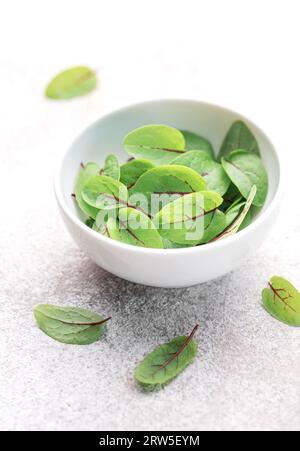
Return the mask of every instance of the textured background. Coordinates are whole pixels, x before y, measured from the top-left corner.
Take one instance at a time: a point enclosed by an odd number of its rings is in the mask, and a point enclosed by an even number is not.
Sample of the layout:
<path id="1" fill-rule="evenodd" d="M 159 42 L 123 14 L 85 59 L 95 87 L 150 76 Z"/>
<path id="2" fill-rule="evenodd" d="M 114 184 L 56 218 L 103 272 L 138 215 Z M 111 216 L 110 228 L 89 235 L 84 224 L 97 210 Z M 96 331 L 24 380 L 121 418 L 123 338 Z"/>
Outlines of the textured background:
<path id="1" fill-rule="evenodd" d="M 0 184 L 1 191 L 0 258 L 0 429 L 25 430 L 95 429 L 102 430 L 152 429 L 157 430 L 300 430 L 300 332 L 275 321 L 260 307 L 260 294 L 270 275 L 281 274 L 300 286 L 299 244 L 300 240 L 299 183 L 299 64 L 296 58 L 300 34 L 297 16 L 298 1 L 191 1 L 153 1 L 148 4 L 138 1 L 85 1 L 83 11 L 82 2 L 70 1 L 11 1 L 0 7 Z M 65 148 L 84 126 L 113 108 L 132 102 L 160 97 L 187 97 L 224 104 L 250 117 L 267 131 L 284 157 L 288 173 L 286 196 L 278 223 L 260 250 L 237 271 L 219 280 L 189 289 L 165 290 L 138 286 L 119 279 L 103 271 L 86 258 L 70 239 L 58 215 L 52 188 L 53 168 Z M 148 395 L 140 393 L 133 380 L 133 369 L 142 357 L 156 345 L 180 334 L 189 332 L 198 320 L 201 326 L 198 336 L 200 351 L 195 363 L 163 391 Z M 41 302 L 86 307 L 114 317 L 104 340 L 88 347 L 66 346 L 51 340 L 36 328 L 32 314 L 33 306 Z M 86 63 L 98 69 L 102 87 L 91 96 L 66 103 L 50 102 L 43 98 L 44 85 L 58 70 L 79 63 Z"/>

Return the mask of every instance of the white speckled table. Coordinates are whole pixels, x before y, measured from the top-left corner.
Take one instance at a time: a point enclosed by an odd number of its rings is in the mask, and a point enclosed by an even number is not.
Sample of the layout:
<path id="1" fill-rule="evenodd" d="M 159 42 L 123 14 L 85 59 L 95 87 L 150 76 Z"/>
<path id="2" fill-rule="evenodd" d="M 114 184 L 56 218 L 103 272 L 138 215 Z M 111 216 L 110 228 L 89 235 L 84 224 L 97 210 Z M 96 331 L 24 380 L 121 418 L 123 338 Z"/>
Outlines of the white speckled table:
<path id="1" fill-rule="evenodd" d="M 227 1 L 202 2 L 187 0 L 194 11 L 178 36 L 173 30 L 183 22 L 181 2 L 153 2 L 146 22 L 135 24 L 133 17 L 127 14 L 122 2 L 111 0 L 100 11 L 99 2 L 87 1 L 84 12 L 76 2 L 43 2 L 27 1 L 15 18 L 16 1 L 9 2 L 0 13 L 0 42 L 8 43 L 0 63 L 0 168 L 1 206 L 0 247 L 0 430 L 7 430 L 177 430 L 300 430 L 300 331 L 276 322 L 260 307 L 261 291 L 270 276 L 279 274 L 289 278 L 300 287 L 299 245 L 300 241 L 299 180 L 300 153 L 298 139 L 299 69 L 294 60 L 299 35 L 293 1 L 283 10 L 283 2 L 276 2 L 270 22 L 268 8 L 257 1 L 245 2 Z M 155 97 L 187 97 L 223 103 L 249 116 L 266 129 L 282 152 L 286 163 L 291 157 L 286 197 L 278 223 L 260 250 L 238 270 L 219 280 L 187 289 L 167 290 L 138 286 L 119 279 L 98 268 L 81 253 L 69 237 L 59 217 L 52 190 L 53 167 L 64 148 L 84 126 L 115 106 Z M 133 370 L 138 361 L 156 345 L 180 334 L 189 332 L 198 320 L 201 326 L 197 338 L 200 350 L 195 363 L 161 392 L 146 395 L 140 392 L 133 381 Z M 114 317 L 103 341 L 86 347 L 67 346 L 53 341 L 37 329 L 31 310 L 40 302 L 86 307 Z M 61 104 L 45 100 L 42 95 L 44 85 L 52 74 L 64 67 L 82 61 L 98 67 L 103 87 L 89 97 Z M 172 6 L 174 20 L 166 25 L 164 36 L 149 35 L 151 24 L 156 19 L 156 30 L 165 25 L 163 19 Z M 246 8 L 249 22 L 255 21 L 255 32 L 245 36 L 242 25 L 236 22 L 237 15 L 242 17 Z M 129 0 L 126 5 L 142 17 L 140 2 Z M 221 32 L 206 40 L 213 23 Z M 73 15 L 66 34 L 66 18 L 71 4 Z M 23 18 L 29 10 L 37 19 L 28 17 L 29 25 Z M 13 20 L 17 31 L 12 32 L 9 25 Z M 159 3 L 161 16 L 154 15 Z M 214 11 L 217 6 L 220 13 L 215 20 Z M 85 23 L 78 37 L 77 27 Z M 55 35 L 50 26 L 55 19 Z M 224 23 L 223 17 L 234 10 Z M 280 24 L 282 33 L 276 33 Z"/>

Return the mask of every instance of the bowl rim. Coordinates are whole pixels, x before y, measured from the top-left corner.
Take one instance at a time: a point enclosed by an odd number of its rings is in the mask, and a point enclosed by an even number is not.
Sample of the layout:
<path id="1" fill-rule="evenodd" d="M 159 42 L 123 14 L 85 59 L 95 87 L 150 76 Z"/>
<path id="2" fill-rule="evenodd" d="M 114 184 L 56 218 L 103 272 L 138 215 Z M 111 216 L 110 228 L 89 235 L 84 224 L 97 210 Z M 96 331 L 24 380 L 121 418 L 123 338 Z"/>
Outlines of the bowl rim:
<path id="1" fill-rule="evenodd" d="M 55 168 L 54 173 L 54 188 L 55 196 L 59 206 L 72 222 L 76 224 L 82 231 L 98 241 L 116 248 L 122 249 L 136 253 L 152 254 L 165 255 L 204 253 L 230 245 L 257 230 L 272 214 L 279 204 L 283 194 L 283 178 L 282 161 L 273 143 L 266 133 L 250 119 L 234 110 L 225 106 L 199 100 L 182 98 L 160 98 L 137 102 L 113 110 L 101 116 L 88 125 L 83 127 L 80 132 L 71 143 L 63 154 Z M 242 120 L 255 127 L 261 134 L 265 136 L 271 145 L 279 168 L 279 179 L 275 194 L 270 203 L 254 222 L 241 231 L 223 240 L 212 242 L 199 246 L 175 249 L 166 249 L 146 248 L 123 243 L 104 236 L 88 227 L 84 222 L 73 213 L 65 201 L 60 180 L 61 173 L 64 162 L 66 156 L 71 150 L 76 141 L 85 133 L 103 119 L 107 119 L 116 114 L 138 106 L 140 107 L 161 102 L 172 103 L 194 103 L 215 108 L 223 112 L 229 112 L 238 116 Z"/>

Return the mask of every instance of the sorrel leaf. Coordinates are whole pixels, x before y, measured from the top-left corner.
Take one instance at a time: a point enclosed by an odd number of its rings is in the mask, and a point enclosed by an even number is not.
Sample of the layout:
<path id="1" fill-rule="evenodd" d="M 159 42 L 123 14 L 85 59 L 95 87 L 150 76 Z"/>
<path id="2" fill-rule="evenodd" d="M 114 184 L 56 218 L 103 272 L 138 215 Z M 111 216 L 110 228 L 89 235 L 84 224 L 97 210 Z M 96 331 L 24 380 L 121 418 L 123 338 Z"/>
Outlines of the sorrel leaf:
<path id="1" fill-rule="evenodd" d="M 116 208 L 127 206 L 127 202 L 128 194 L 126 186 L 118 181 L 106 176 L 97 176 L 90 179 L 84 186 L 82 192 L 82 196 L 85 202 L 94 207 L 99 209 L 103 209 Z"/>
<path id="2" fill-rule="evenodd" d="M 75 191 L 75 195 L 76 201 L 79 207 L 85 214 L 93 219 L 95 219 L 98 213 L 98 209 L 91 206 L 85 202 L 82 196 L 82 191 L 84 186 L 88 181 L 99 173 L 100 168 L 98 164 L 94 163 L 89 163 L 85 164 L 80 164 L 80 171 L 76 182 Z"/>
<path id="3" fill-rule="evenodd" d="M 225 227 L 225 215 L 218 208 L 222 202 L 222 197 L 214 192 L 203 191 L 203 192 L 188 194 L 166 205 L 156 216 L 154 222 L 163 238 L 175 243 L 181 244 L 194 245 L 203 244 L 211 240 L 221 233 Z"/>
<path id="4" fill-rule="evenodd" d="M 107 237 L 110 237 L 108 230 L 106 226 L 106 224 L 102 224 L 98 225 L 95 221 L 92 227 L 92 229 L 98 233 Z"/>
<path id="5" fill-rule="evenodd" d="M 116 210 L 100 210 L 96 218 L 92 227 L 93 230 L 107 237 L 110 237 L 109 232 L 107 227 L 107 223 L 108 219 L 112 216 L 112 217 L 116 218 L 117 212 L 116 214 Z"/>
<path id="6" fill-rule="evenodd" d="M 239 201 L 227 209 L 225 213 L 226 219 L 226 228 L 230 226 L 239 215 L 246 202 L 246 201 L 242 196 Z"/>
<path id="7" fill-rule="evenodd" d="M 220 240 L 229 236 L 236 234 L 240 228 L 248 213 L 255 197 L 257 190 L 256 186 L 254 185 L 251 190 L 248 198 L 244 206 L 242 211 L 230 226 L 222 233 L 213 240 L 214 241 Z M 226 225 L 228 222 L 228 218 L 226 214 Z M 240 205 L 236 204 L 236 207 Z"/>
<path id="8" fill-rule="evenodd" d="M 97 80 L 96 75 L 92 70 L 87 67 L 82 66 L 78 66 L 66 70 L 60 73 L 52 79 L 46 89 L 45 94 L 48 98 L 59 100 L 65 100 L 80 96 L 86 95 L 96 88 L 97 84 Z"/>
<path id="9" fill-rule="evenodd" d="M 193 337 L 199 326 L 197 324 L 189 336 L 179 336 L 169 342 L 155 348 L 138 366 L 135 371 L 135 379 L 145 390 L 150 390 L 162 388 L 166 384 L 170 382 L 180 374 L 195 358 L 197 354 L 198 346 Z"/>
<path id="10" fill-rule="evenodd" d="M 256 138 L 252 132 L 245 123 L 241 121 L 237 121 L 232 125 L 225 138 L 221 147 L 219 155 L 219 159 L 223 158 L 227 158 L 233 150 L 242 149 L 246 150 L 259 156 L 260 154 L 260 150 Z"/>
<path id="11" fill-rule="evenodd" d="M 132 158 L 120 168 L 117 158 L 113 155 L 108 155 L 103 169 L 98 172 L 99 166 L 88 162 L 87 169 L 83 166 L 78 181 L 75 193 L 79 206 L 88 216 L 87 225 L 95 231 L 108 237 L 140 246 L 145 244 L 139 235 L 134 235 L 131 224 L 127 230 L 122 227 L 121 215 L 131 210 L 137 215 L 145 215 L 144 229 L 148 230 L 150 221 L 154 218 L 161 237 L 160 243 L 154 242 L 153 247 L 172 249 L 201 245 L 216 239 L 235 233 L 249 225 L 258 208 L 262 207 L 266 199 L 268 188 L 268 176 L 261 160 L 255 153 L 257 143 L 253 133 L 239 120 L 231 128 L 224 142 L 225 150 L 221 165 L 215 161 L 211 144 L 204 138 L 192 132 L 186 131 L 182 132 L 166 125 L 148 125 L 134 130 L 125 137 L 124 145 L 130 155 L 141 158 L 136 159 Z M 250 207 L 249 200 L 252 196 L 254 184 L 257 188 L 257 192 Z M 202 197 L 203 204 L 199 203 L 197 193 L 205 193 Z M 191 212 L 182 211 L 186 201 Z M 236 144 L 245 148 L 235 149 Z"/>
<path id="12" fill-rule="evenodd" d="M 241 201 L 239 200 L 243 199 L 245 200 L 237 188 L 232 182 L 227 191 L 223 196 L 223 199 L 224 201 L 221 207 L 222 211 L 226 212 L 226 210 L 232 206 L 236 201 Z"/>
<path id="13" fill-rule="evenodd" d="M 256 207 L 251 206 L 251 207 L 245 217 L 240 227 L 239 226 L 239 231 L 240 231 L 244 229 L 249 226 L 252 222 L 254 218 L 254 211 L 258 208 Z"/>
<path id="14" fill-rule="evenodd" d="M 184 244 L 175 243 L 169 240 L 165 239 L 162 239 L 163 243 L 164 249 L 179 249 L 189 247 L 193 247 L 192 245 Z"/>
<path id="15" fill-rule="evenodd" d="M 134 187 L 130 190 L 130 194 L 143 193 L 148 199 L 150 201 L 151 194 L 165 194 L 171 196 L 181 196 L 188 193 L 201 191 L 206 189 L 206 182 L 200 175 L 191 169 L 183 166 L 173 165 L 165 165 L 167 166 L 162 166 L 149 170 L 140 177 Z"/>
<path id="16" fill-rule="evenodd" d="M 231 181 L 227 175 L 221 164 L 214 161 L 210 158 L 208 154 L 203 151 L 191 150 L 176 158 L 171 164 L 184 166 L 189 167 L 195 171 L 203 177 L 207 184 L 207 189 L 211 191 L 215 191 L 222 196 L 226 193 L 231 183 Z"/>
<path id="17" fill-rule="evenodd" d="M 100 175 L 104 175 L 112 178 L 118 181 L 120 180 L 120 166 L 118 158 L 114 155 L 112 154 L 107 157 L 105 161 L 104 168 L 100 171 Z"/>
<path id="18" fill-rule="evenodd" d="M 244 198 L 248 198 L 253 185 L 256 185 L 257 189 L 257 193 L 253 202 L 253 205 L 260 207 L 264 205 L 267 196 L 268 188 L 268 177 L 262 161 L 257 155 L 249 153 L 243 150 L 237 150 L 232 152 L 227 159 L 223 158 L 222 160 L 222 164 L 227 174 L 231 180 L 238 189 Z"/>
<path id="19" fill-rule="evenodd" d="M 238 217 L 246 203 L 246 200 L 241 196 L 225 211 L 226 219 L 226 228 L 230 226 L 237 217 Z M 239 229 L 239 231 L 240 231 L 245 228 L 251 223 L 255 213 L 259 210 L 259 208 L 252 205 L 249 210 L 244 219 Z"/>
<path id="20" fill-rule="evenodd" d="M 185 139 L 185 149 L 188 150 L 200 150 L 204 151 L 207 155 L 211 157 L 211 159 L 214 159 L 214 153 L 213 148 L 210 142 L 205 138 L 195 133 L 188 131 L 184 130 L 180 130 L 183 135 Z"/>
<path id="21" fill-rule="evenodd" d="M 124 147 L 128 154 L 135 158 L 140 158 L 148 160 L 152 162 L 156 165 L 168 164 L 185 150 L 185 142 L 184 137 L 180 131 L 172 127 L 161 125 L 148 125 L 134 130 L 127 135 L 124 139 Z"/>
<path id="22" fill-rule="evenodd" d="M 106 209 L 102 210 L 99 210 L 93 226 L 93 230 L 109 238 L 112 238 L 110 234 L 108 225 L 108 221 L 111 220 L 110 224 L 111 224 L 115 225 L 118 217 L 119 211 L 118 209 Z"/>
<path id="23" fill-rule="evenodd" d="M 94 219 L 90 218 L 88 218 L 85 222 L 85 223 L 89 228 L 93 228 L 95 222 Z"/>
<path id="24" fill-rule="evenodd" d="M 126 185 L 128 189 L 133 187 L 139 178 L 146 172 L 151 169 L 155 167 L 154 164 L 149 161 L 141 159 L 137 159 L 126 163 L 123 165 L 121 167 L 120 181 L 125 185 Z"/>
<path id="25" fill-rule="evenodd" d="M 57 341 L 64 343 L 70 344 L 85 345 L 93 343 L 99 340 L 105 330 L 105 322 L 112 318 L 105 319 L 101 316 L 88 310 L 71 307 L 61 307 L 54 305 L 41 304 L 34 308 L 34 315 L 39 328 L 46 334 Z"/>
<path id="26" fill-rule="evenodd" d="M 117 222 L 112 218 L 108 218 L 107 225 L 108 233 L 111 238 L 124 243 L 141 247 L 154 248 L 163 249 L 163 243 L 160 235 L 152 222 L 147 215 L 133 208 L 122 208 L 119 212 L 119 216 Z"/>
<path id="27" fill-rule="evenodd" d="M 300 327 L 300 293 L 289 281 L 281 277 L 275 276 L 271 278 L 268 284 L 268 288 L 265 288 L 262 293 L 262 300 L 264 309 L 276 319 L 290 326 Z"/>

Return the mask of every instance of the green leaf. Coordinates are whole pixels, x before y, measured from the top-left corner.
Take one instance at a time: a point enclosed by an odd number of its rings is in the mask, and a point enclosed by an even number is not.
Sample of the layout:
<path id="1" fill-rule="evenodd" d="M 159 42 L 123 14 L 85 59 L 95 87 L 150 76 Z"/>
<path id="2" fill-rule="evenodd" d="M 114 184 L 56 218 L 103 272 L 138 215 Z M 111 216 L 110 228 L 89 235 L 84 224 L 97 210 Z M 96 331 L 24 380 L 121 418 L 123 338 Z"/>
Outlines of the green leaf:
<path id="1" fill-rule="evenodd" d="M 149 390 L 160 389 L 166 384 L 170 382 L 180 374 L 195 358 L 197 354 L 198 346 L 193 338 L 195 333 L 199 326 L 197 324 L 189 336 L 181 336 L 174 339 L 169 342 L 155 348 L 138 366 L 135 371 L 135 379 L 144 389 Z"/>
<path id="2" fill-rule="evenodd" d="M 121 171 L 120 180 L 123 184 L 127 186 L 128 189 L 133 187 L 139 178 L 146 172 L 151 169 L 155 167 L 152 162 L 145 160 L 141 159 L 137 159 L 126 163 L 121 166 Z"/>
<path id="3" fill-rule="evenodd" d="M 150 161 L 157 165 L 169 164 L 173 160 L 180 154 L 184 152 L 185 146 L 185 142 L 184 137 L 180 131 L 172 127 L 161 125 L 148 125 L 134 130 L 126 136 L 123 143 L 125 149 L 131 157 L 145 159 Z"/>
<path id="4" fill-rule="evenodd" d="M 239 215 L 242 209 L 245 205 L 247 200 L 242 197 L 238 191 L 238 195 L 228 208 L 224 210 L 224 211 L 226 215 L 226 227 L 232 224 L 232 223 Z"/>
<path id="5" fill-rule="evenodd" d="M 70 99 L 76 97 L 85 95 L 89 93 L 96 88 L 97 84 L 97 80 L 96 75 L 92 70 L 87 67 L 82 66 L 78 66 L 66 70 L 60 73 L 52 79 L 46 89 L 45 94 L 48 98 L 59 100 L 63 100 Z"/>
<path id="6" fill-rule="evenodd" d="M 154 222 L 163 238 L 175 243 L 181 244 L 194 245 L 203 244 L 211 240 L 221 233 L 225 227 L 225 215 L 218 208 L 221 204 L 223 200 L 221 196 L 213 192 L 203 191 L 196 193 L 188 194 L 166 205 L 156 216 Z"/>
<path id="7" fill-rule="evenodd" d="M 88 218 L 85 222 L 85 223 L 89 228 L 93 228 L 95 222 L 94 219 L 90 218 Z"/>
<path id="8" fill-rule="evenodd" d="M 248 198 L 244 206 L 242 211 L 228 228 L 224 229 L 226 230 L 218 236 L 212 241 L 215 241 L 220 240 L 229 236 L 236 234 L 240 228 L 244 221 L 249 211 L 254 199 L 256 195 L 257 189 L 255 185 L 254 185 L 251 190 Z M 240 208 L 240 204 L 236 204 L 234 207 L 229 210 L 229 215 L 233 214 L 232 213 L 232 209 L 233 211 L 237 208 L 241 209 Z M 229 221 L 228 216 L 228 212 L 226 215 L 226 225 Z"/>
<path id="9" fill-rule="evenodd" d="M 221 164 L 214 161 L 210 158 L 208 154 L 203 151 L 191 150 L 180 156 L 175 159 L 171 164 L 184 166 L 189 167 L 195 171 L 200 174 L 207 184 L 207 189 L 211 191 L 215 191 L 222 196 L 226 193 L 231 183 L 231 181 L 224 170 Z"/>
<path id="10" fill-rule="evenodd" d="M 278 320 L 290 326 L 300 327 L 300 293 L 288 280 L 274 275 L 268 283 L 268 288 L 263 289 L 262 296 L 263 306 L 268 313 Z"/>
<path id="11" fill-rule="evenodd" d="M 224 211 L 224 212 L 229 208 L 237 201 L 240 202 L 243 198 L 244 200 L 246 199 L 242 197 L 241 194 L 237 188 L 232 182 L 227 191 L 223 196 L 224 201 L 221 207 L 222 211 Z"/>
<path id="12" fill-rule="evenodd" d="M 115 226 L 118 217 L 118 213 L 119 213 L 118 209 L 108 209 L 104 210 L 99 211 L 93 226 L 93 230 L 109 238 L 112 238 L 110 234 L 108 225 L 108 221 L 111 220 L 110 224 L 112 224 Z"/>
<path id="13" fill-rule="evenodd" d="M 98 164 L 94 163 L 88 163 L 84 166 L 81 162 L 80 171 L 76 182 L 75 191 L 75 195 L 76 201 L 79 207 L 85 214 L 93 219 L 95 219 L 99 210 L 91 206 L 85 202 L 82 196 L 82 191 L 84 186 L 88 181 L 94 177 L 99 174 L 100 168 Z"/>
<path id="14" fill-rule="evenodd" d="M 122 208 L 119 212 L 119 216 L 117 221 L 110 217 L 107 222 L 108 235 L 113 239 L 124 243 L 141 247 L 163 249 L 163 243 L 161 237 L 150 218 L 143 213 L 133 208 Z"/>
<path id="15" fill-rule="evenodd" d="M 110 177 L 118 181 L 120 180 L 120 166 L 118 158 L 115 155 L 111 154 L 106 158 L 104 168 L 100 171 L 100 175 L 104 175 L 108 177 Z"/>
<path id="16" fill-rule="evenodd" d="M 131 199 L 132 195 L 142 193 L 146 198 L 148 206 L 153 205 L 151 202 L 153 199 L 152 195 L 166 195 L 165 199 L 161 199 L 163 206 L 178 197 L 188 193 L 201 191 L 206 189 L 206 183 L 201 176 L 191 169 L 183 166 L 173 165 L 165 165 L 149 170 L 140 177 L 135 185 L 130 191 Z M 157 212 L 152 212 L 154 216 L 160 209 L 159 207 Z M 147 208 L 146 204 L 143 208 Z"/>
<path id="17" fill-rule="evenodd" d="M 93 343 L 99 340 L 105 330 L 105 322 L 112 318 L 103 319 L 103 317 L 97 314 L 84 309 L 71 307 L 62 307 L 51 305 L 41 304 L 34 308 L 34 314 L 37 324 L 42 331 L 49 336 L 59 342 L 70 344 L 85 345 Z"/>
<path id="18" fill-rule="evenodd" d="M 246 150 L 259 156 L 260 154 L 260 150 L 256 139 L 254 135 L 245 123 L 241 121 L 236 121 L 231 127 L 227 134 L 221 147 L 219 155 L 219 159 L 228 157 L 233 150 L 242 149 Z"/>
<path id="19" fill-rule="evenodd" d="M 107 211 L 100 210 L 92 227 L 92 229 L 98 233 L 107 237 L 110 237 L 109 232 L 107 226 L 107 222 L 110 216 L 111 210 L 105 210 Z"/>
<path id="20" fill-rule="evenodd" d="M 175 243 L 171 241 L 166 239 L 162 239 L 163 243 L 164 249 L 179 249 L 189 247 L 193 247 L 193 245 L 183 244 Z"/>
<path id="21" fill-rule="evenodd" d="M 82 192 L 82 196 L 85 202 L 93 207 L 100 209 L 115 208 L 121 207 L 127 205 L 128 192 L 126 186 L 118 181 L 106 176 L 97 176 L 90 179 L 84 186 Z"/>
<path id="22" fill-rule="evenodd" d="M 239 215 L 246 202 L 244 198 L 241 196 L 236 203 L 229 207 L 225 213 L 226 219 L 226 228 L 230 226 L 233 222 Z"/>
<path id="23" fill-rule="evenodd" d="M 254 154 L 250 154 L 243 150 L 236 150 L 229 155 L 228 159 L 222 159 L 222 164 L 227 174 L 231 180 L 238 189 L 244 198 L 248 198 L 253 185 L 256 185 L 257 189 L 257 193 L 252 205 L 260 207 L 264 205 L 268 191 L 268 175 L 260 158 Z"/>
<path id="24" fill-rule="evenodd" d="M 98 233 L 107 237 L 111 237 L 109 235 L 109 233 L 105 225 L 106 224 L 98 225 L 95 221 L 92 227 L 92 229 Z"/>
<path id="25" fill-rule="evenodd" d="M 233 222 L 239 215 L 240 214 L 242 209 L 245 205 L 246 204 L 246 200 L 241 196 L 225 213 L 226 217 L 226 228 L 230 226 Z M 249 210 L 244 219 L 240 227 L 239 226 L 239 231 L 240 231 L 249 226 L 251 223 L 254 217 L 258 212 L 260 210 L 259 208 L 252 205 Z"/>
<path id="26" fill-rule="evenodd" d="M 207 155 L 211 157 L 211 159 L 214 159 L 214 153 L 213 148 L 210 142 L 205 138 L 199 135 L 189 131 L 184 130 L 180 130 L 183 135 L 185 139 L 185 149 L 188 150 L 195 150 L 195 149 L 204 151 Z"/>
<path id="27" fill-rule="evenodd" d="M 254 217 L 254 210 L 256 210 L 256 207 L 251 206 L 251 207 L 245 217 L 240 227 L 239 226 L 239 231 L 240 231 L 244 229 L 249 226 L 252 222 Z"/>

